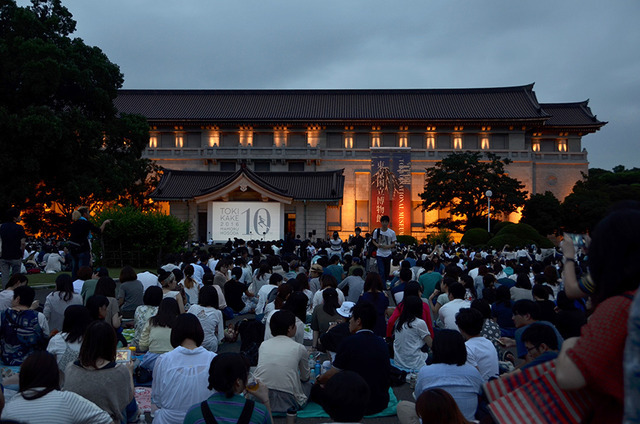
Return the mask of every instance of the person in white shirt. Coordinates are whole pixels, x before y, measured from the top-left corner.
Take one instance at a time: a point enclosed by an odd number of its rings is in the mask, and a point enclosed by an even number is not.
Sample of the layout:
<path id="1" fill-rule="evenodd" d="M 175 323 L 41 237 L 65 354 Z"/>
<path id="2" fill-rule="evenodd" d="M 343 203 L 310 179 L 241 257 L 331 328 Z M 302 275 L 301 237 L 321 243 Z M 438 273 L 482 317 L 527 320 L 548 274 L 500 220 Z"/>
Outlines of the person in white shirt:
<path id="1" fill-rule="evenodd" d="M 213 352 L 217 352 L 219 345 L 224 337 L 224 322 L 222 312 L 216 308 L 219 303 L 218 294 L 216 288 L 212 286 L 204 286 L 200 292 L 199 304 L 193 305 L 189 308 L 188 313 L 195 315 L 201 323 L 204 333 L 204 340 L 201 344 L 206 349 Z"/>
<path id="2" fill-rule="evenodd" d="M 455 330 L 459 330 L 457 324 L 456 326 L 455 318 L 460 309 L 470 307 L 470 302 L 463 299 L 465 298 L 466 291 L 463 285 L 459 283 L 454 283 L 448 287 L 448 293 L 449 301 L 438 310 L 438 317 L 441 328 Z"/>
<path id="3" fill-rule="evenodd" d="M 499 373 L 499 368 L 497 352 L 492 342 L 481 335 L 483 324 L 483 319 L 482 315 L 478 310 L 471 308 L 462 308 L 458 313 L 455 320 L 460 332 L 464 338 L 467 352 L 467 363 L 477 368 L 485 382 L 494 377 L 498 377 Z"/>
<path id="4" fill-rule="evenodd" d="M 146 290 L 146 289 L 152 286 L 161 287 L 160 283 L 158 281 L 158 276 L 148 271 L 146 271 L 137 274 L 137 280 L 141 282 L 143 286 L 143 294 Z"/>
<path id="5" fill-rule="evenodd" d="M 405 370 L 418 370 L 426 364 L 428 353 L 421 350 L 424 344 L 431 346 L 432 338 L 426 323 L 422 318 L 423 312 L 422 300 L 417 296 L 407 296 L 403 301 L 404 306 L 402 312 L 395 325 L 394 336 L 394 358 L 396 365 Z"/>
<path id="6" fill-rule="evenodd" d="M 395 250 L 396 236 L 395 232 L 389 228 L 390 219 L 387 215 L 383 215 L 380 220 L 381 227 L 374 230 L 372 237 L 372 242 L 377 248 L 376 257 L 379 275 L 380 275 L 384 284 L 390 275 L 390 268 L 393 250 Z"/>
<path id="7" fill-rule="evenodd" d="M 199 321 L 194 315 L 188 313 L 180 315 L 171 331 L 171 344 L 175 349 L 159 356 L 154 366 L 151 401 L 160 408 L 155 412 L 154 423 L 159 424 L 179 423 L 183 421 L 188 410 L 194 403 L 199 403 L 205 400 L 215 392 L 208 389 L 209 367 L 216 354 L 201 346 L 204 339 L 204 332 Z"/>
<path id="8" fill-rule="evenodd" d="M 289 310 L 279 310 L 272 315 L 269 324 L 273 338 L 264 341 L 260 346 L 258 364 L 254 376 L 269 388 L 269 402 L 271 406 L 272 412 L 285 412 L 290 408 L 301 409 L 306 405 L 311 388 L 310 379 L 310 370 L 306 348 L 292 339 L 296 332 L 296 316 Z"/>

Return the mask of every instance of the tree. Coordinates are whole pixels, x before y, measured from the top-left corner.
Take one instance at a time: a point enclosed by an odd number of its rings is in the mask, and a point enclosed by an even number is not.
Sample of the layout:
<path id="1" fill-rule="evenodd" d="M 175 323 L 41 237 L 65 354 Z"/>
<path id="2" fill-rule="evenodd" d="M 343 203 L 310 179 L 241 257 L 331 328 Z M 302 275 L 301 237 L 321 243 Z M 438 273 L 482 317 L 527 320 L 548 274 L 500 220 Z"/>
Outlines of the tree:
<path id="1" fill-rule="evenodd" d="M 32 6 L 19 7 L 14 0 L 6 0 L 0 8 L 0 132 L 3 138 L 3 150 L 0 156 L 0 210 L 12 205 L 32 210 L 37 217 L 50 210 L 67 213 L 79 205 L 90 205 L 116 201 L 127 203 L 130 195 L 140 194 L 148 189 L 148 176 L 153 167 L 148 160 L 140 159 L 148 139 L 148 126 L 145 117 L 133 115 L 119 115 L 112 102 L 123 83 L 123 75 L 99 48 L 86 45 L 80 38 L 70 38 L 76 24 L 70 12 L 57 0 L 32 0 Z"/>
<path id="2" fill-rule="evenodd" d="M 561 223 L 561 206 L 560 202 L 549 190 L 542 194 L 533 194 L 525 203 L 520 222 L 528 224 L 537 230 L 541 234 L 546 235 L 555 233 L 559 230 Z"/>
<path id="3" fill-rule="evenodd" d="M 583 233 L 590 232 L 595 226 L 608 212 L 612 206 L 620 202 L 629 201 L 640 201 L 640 168 L 626 169 L 623 165 L 618 165 L 611 171 L 595 168 L 589 169 L 588 174 L 583 174 L 583 178 L 574 185 L 572 192 L 564 200 L 561 207 L 562 215 L 562 226 L 564 231 L 576 233 Z"/>
<path id="4" fill-rule="evenodd" d="M 494 154 L 488 153 L 483 161 L 480 153 L 465 152 L 451 154 L 433 167 L 426 170 L 425 191 L 420 195 L 423 200 L 422 208 L 427 211 L 444 209 L 448 208 L 450 213 L 458 219 L 446 218 L 438 220 L 429 226 L 450 228 L 461 233 L 463 229 L 485 226 L 487 218 L 487 199 L 485 194 L 487 190 L 492 190 L 491 205 L 492 216 L 498 213 L 511 213 L 524 204 L 526 197 L 523 183 L 505 174 L 505 166 L 512 162 L 509 158 L 502 159 Z"/>

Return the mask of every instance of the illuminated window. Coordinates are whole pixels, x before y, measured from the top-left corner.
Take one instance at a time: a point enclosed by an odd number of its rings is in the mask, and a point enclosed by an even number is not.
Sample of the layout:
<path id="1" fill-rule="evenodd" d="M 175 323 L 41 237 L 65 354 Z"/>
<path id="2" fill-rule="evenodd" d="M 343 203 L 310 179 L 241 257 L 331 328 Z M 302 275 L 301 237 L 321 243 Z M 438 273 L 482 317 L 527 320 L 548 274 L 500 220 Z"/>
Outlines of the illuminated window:
<path id="1" fill-rule="evenodd" d="M 484 135 L 481 139 L 481 149 L 485 149 L 485 150 L 490 148 L 489 145 L 489 138 L 485 136 Z"/>
<path id="2" fill-rule="evenodd" d="M 536 152 L 539 152 L 540 150 L 540 141 L 538 140 L 534 140 L 532 146 L 532 150 Z"/>
<path id="3" fill-rule="evenodd" d="M 149 143 L 149 148 L 157 148 L 158 144 L 158 141 L 157 136 L 153 135 L 154 136 L 150 136 Z"/>
<path id="4" fill-rule="evenodd" d="M 431 135 L 427 135 L 426 140 L 426 148 L 429 149 L 435 149 L 435 136 Z"/>
<path id="5" fill-rule="evenodd" d="M 308 146 L 313 147 L 317 147 L 319 142 L 320 134 L 320 128 L 318 127 L 308 127 L 307 134 L 307 142 Z"/>
<path id="6" fill-rule="evenodd" d="M 274 130 L 274 145 L 277 147 L 285 147 L 287 143 L 287 131 L 286 127 L 276 127 Z"/>
<path id="7" fill-rule="evenodd" d="M 215 131 L 209 134 L 209 147 L 215 147 L 219 146 L 220 142 L 220 136 L 219 132 Z"/>
<path id="8" fill-rule="evenodd" d="M 454 136 L 454 141 L 453 145 L 454 149 L 462 149 L 462 137 L 460 136 Z"/>
<path id="9" fill-rule="evenodd" d="M 371 136 L 371 147 L 380 147 L 381 145 L 380 133 L 373 133 Z"/>
<path id="10" fill-rule="evenodd" d="M 562 152 L 566 152 L 568 151 L 567 140 L 565 139 L 562 139 L 558 140 L 558 151 Z"/>
<path id="11" fill-rule="evenodd" d="M 348 149 L 354 148 L 353 147 L 353 134 L 349 133 L 344 135 L 344 147 Z"/>
<path id="12" fill-rule="evenodd" d="M 248 128 L 249 129 L 241 129 L 240 134 L 240 143 L 242 146 L 249 147 L 253 145 L 253 133 L 252 129 Z"/>
<path id="13" fill-rule="evenodd" d="M 182 134 L 176 134 L 175 139 L 175 144 L 177 148 L 182 148 L 184 145 L 184 135 Z"/>
<path id="14" fill-rule="evenodd" d="M 407 134 L 400 134 L 399 137 L 399 147 L 408 147 L 408 138 Z"/>

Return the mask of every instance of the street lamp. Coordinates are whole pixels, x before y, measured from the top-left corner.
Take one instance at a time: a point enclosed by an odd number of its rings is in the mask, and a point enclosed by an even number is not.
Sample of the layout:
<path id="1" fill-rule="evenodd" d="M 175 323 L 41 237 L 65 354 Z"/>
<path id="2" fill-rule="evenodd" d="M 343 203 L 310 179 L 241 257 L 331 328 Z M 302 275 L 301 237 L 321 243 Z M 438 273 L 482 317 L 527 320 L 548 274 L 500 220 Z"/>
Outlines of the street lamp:
<path id="1" fill-rule="evenodd" d="M 490 232 L 490 200 L 493 194 L 491 190 L 487 190 L 485 194 L 487 198 L 488 204 L 488 212 L 487 231 Z"/>

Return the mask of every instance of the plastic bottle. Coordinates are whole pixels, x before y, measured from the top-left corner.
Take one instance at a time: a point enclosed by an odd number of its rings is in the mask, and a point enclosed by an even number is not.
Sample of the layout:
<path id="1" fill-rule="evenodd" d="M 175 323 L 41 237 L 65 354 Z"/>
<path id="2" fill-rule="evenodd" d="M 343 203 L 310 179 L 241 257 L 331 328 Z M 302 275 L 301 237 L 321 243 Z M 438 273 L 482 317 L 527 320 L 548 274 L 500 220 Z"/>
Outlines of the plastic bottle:
<path id="1" fill-rule="evenodd" d="M 310 379 L 312 382 L 315 381 L 316 376 L 314 372 L 315 362 L 314 355 L 310 353 L 308 363 L 309 363 L 310 375 Z"/>
<path id="2" fill-rule="evenodd" d="M 321 376 L 321 365 L 320 360 L 316 360 L 314 367 L 314 371 L 316 379 L 320 374 Z"/>

